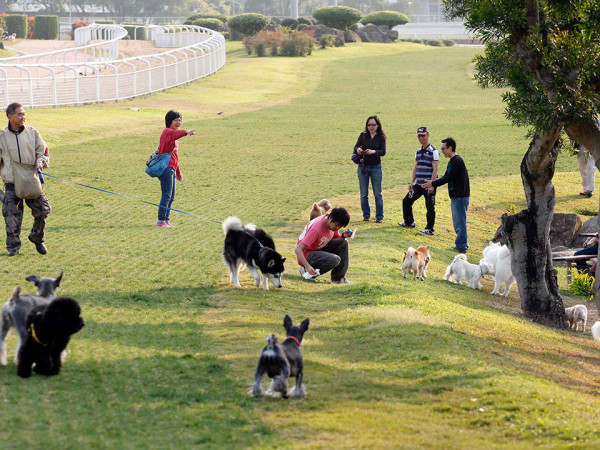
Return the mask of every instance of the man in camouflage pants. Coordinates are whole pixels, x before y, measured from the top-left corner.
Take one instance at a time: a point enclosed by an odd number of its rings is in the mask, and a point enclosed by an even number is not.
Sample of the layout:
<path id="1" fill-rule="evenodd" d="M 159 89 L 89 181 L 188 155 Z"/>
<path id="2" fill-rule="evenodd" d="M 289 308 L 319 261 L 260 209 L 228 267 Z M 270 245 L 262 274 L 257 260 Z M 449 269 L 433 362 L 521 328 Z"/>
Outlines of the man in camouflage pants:
<path id="1" fill-rule="evenodd" d="M 7 236 L 6 245 L 9 257 L 18 255 L 21 245 L 20 234 L 23 217 L 24 203 L 30 208 L 34 221 L 32 229 L 29 235 L 29 240 L 35 245 L 37 252 L 43 255 L 48 252 L 44 242 L 45 221 L 51 210 L 50 204 L 43 193 L 37 198 L 24 200 L 16 196 L 15 191 L 12 163 L 13 158 L 18 158 L 24 163 L 36 165 L 39 170 L 47 166 L 47 159 L 45 155 L 46 145 L 38 131 L 29 126 L 25 126 L 25 110 L 21 104 L 13 103 L 7 106 L 6 112 L 9 122 L 7 128 L 0 132 L 0 174 L 5 185 L 5 190 L 2 205 L 2 213 L 5 219 Z"/>

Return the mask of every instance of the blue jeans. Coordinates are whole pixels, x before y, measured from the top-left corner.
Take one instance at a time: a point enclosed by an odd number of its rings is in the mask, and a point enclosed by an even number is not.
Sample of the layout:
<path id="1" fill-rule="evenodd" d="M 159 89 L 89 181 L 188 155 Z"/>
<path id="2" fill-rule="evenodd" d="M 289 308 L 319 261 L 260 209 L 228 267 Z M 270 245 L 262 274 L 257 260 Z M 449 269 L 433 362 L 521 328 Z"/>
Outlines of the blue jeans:
<path id="1" fill-rule="evenodd" d="M 456 250 L 463 252 L 468 251 L 468 241 L 466 217 L 470 198 L 468 197 L 460 197 L 456 198 L 451 198 L 451 207 L 453 223 L 453 226 L 456 233 L 455 246 Z"/>
<path id="2" fill-rule="evenodd" d="M 164 173 L 159 177 L 162 195 L 159 206 L 158 215 L 158 221 L 169 222 L 171 207 L 175 196 L 176 186 L 176 174 L 174 168 L 167 167 Z"/>
<path id="3" fill-rule="evenodd" d="M 376 213 L 376 219 L 381 220 L 384 218 L 384 207 L 382 195 L 382 168 L 381 164 L 373 166 L 365 166 L 365 174 L 362 173 L 362 165 L 359 164 L 357 171 L 359 180 L 361 203 L 363 218 L 367 219 L 370 218 L 371 214 L 368 195 L 369 191 L 369 178 L 370 178 L 375 199 Z"/>

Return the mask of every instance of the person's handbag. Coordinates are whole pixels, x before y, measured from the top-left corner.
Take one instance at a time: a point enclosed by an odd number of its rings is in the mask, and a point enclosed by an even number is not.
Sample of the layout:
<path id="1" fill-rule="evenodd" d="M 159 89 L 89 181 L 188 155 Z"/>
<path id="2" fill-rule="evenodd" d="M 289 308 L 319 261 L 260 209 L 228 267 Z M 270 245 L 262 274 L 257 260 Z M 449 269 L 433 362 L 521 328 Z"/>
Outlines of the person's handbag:
<path id="1" fill-rule="evenodd" d="M 168 153 L 158 154 L 158 150 L 152 154 L 150 158 L 146 163 L 146 167 L 145 171 L 149 176 L 154 177 L 160 177 L 165 171 L 169 164 L 172 152 Z"/>
<path id="2" fill-rule="evenodd" d="M 12 166 L 14 178 L 15 194 L 18 198 L 25 199 L 35 199 L 39 197 L 43 194 L 43 191 L 37 171 L 37 165 L 26 164 L 12 160 Z"/>
<path id="3" fill-rule="evenodd" d="M 353 153 L 352 156 L 352 160 L 355 164 L 359 164 L 363 161 L 360 161 L 363 159 L 363 155 L 359 155 L 358 153 Z"/>

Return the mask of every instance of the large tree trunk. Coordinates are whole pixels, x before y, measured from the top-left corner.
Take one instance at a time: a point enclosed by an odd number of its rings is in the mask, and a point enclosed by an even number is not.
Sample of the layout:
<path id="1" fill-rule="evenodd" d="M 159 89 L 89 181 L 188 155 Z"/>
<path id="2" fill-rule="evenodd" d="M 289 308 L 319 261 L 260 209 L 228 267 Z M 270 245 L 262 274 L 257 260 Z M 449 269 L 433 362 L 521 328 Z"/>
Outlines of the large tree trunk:
<path id="1" fill-rule="evenodd" d="M 500 232 L 501 238 L 509 247 L 512 257 L 512 270 L 517 282 L 521 300 L 522 313 L 533 321 L 560 328 L 568 328 L 562 300 L 559 293 L 556 275 L 552 266 L 551 251 L 549 240 L 549 232 L 555 204 L 555 192 L 552 183 L 558 151 L 556 145 L 560 132 L 560 127 L 556 127 L 548 133 L 534 137 L 521 164 L 521 172 L 528 208 L 514 215 L 503 214 Z"/>

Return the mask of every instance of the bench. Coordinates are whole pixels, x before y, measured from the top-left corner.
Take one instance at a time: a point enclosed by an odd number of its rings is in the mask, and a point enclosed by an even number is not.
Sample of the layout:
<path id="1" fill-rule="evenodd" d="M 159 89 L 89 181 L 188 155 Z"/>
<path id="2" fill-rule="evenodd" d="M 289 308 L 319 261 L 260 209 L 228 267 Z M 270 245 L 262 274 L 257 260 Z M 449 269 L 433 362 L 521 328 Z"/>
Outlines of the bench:
<path id="1" fill-rule="evenodd" d="M 579 261 L 585 261 L 599 257 L 596 255 L 568 255 L 562 256 L 564 255 L 558 256 L 552 256 L 552 261 L 555 262 L 564 261 L 566 264 L 567 280 L 567 284 L 571 284 L 573 269 L 573 263 Z"/>

